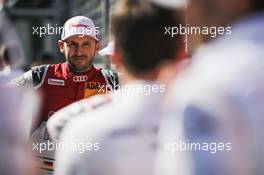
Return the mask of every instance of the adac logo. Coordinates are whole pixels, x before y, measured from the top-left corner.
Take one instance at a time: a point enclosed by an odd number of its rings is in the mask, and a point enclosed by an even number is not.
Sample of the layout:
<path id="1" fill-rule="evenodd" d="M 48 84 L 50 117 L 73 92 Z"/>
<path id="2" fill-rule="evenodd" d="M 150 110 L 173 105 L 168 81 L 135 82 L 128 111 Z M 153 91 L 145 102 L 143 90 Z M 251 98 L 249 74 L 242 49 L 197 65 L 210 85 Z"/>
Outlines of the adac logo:
<path id="1" fill-rule="evenodd" d="M 88 80 L 88 78 L 85 74 L 84 76 L 74 76 L 73 79 L 74 82 L 84 82 Z"/>
<path id="2" fill-rule="evenodd" d="M 104 83 L 92 82 L 86 82 L 85 85 L 84 98 L 86 98 L 97 94 L 101 94 L 106 92 L 106 85 Z"/>
<path id="3" fill-rule="evenodd" d="M 93 90 L 97 90 L 102 91 L 104 90 L 105 84 L 101 83 L 93 82 L 87 82 L 85 86 L 85 89 Z"/>

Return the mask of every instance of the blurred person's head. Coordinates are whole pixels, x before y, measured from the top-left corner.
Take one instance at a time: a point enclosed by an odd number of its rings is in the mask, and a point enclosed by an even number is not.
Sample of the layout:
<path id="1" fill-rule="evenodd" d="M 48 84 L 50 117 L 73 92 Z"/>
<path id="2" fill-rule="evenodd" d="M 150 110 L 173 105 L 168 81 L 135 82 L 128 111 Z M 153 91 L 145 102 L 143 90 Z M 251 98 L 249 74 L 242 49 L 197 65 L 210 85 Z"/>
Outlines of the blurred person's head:
<path id="1" fill-rule="evenodd" d="M 175 61 L 182 45 L 182 36 L 178 35 L 173 37 L 169 37 L 164 34 L 165 30 L 164 28 L 168 26 L 178 26 L 182 21 L 182 17 L 179 11 L 167 9 L 159 6 L 150 1 L 140 0 L 121 0 L 116 2 L 115 10 L 113 11 L 112 24 L 115 42 L 115 49 L 114 62 L 119 66 L 117 67 L 123 66 L 124 71 L 129 78 L 156 80 L 160 65 L 166 62 Z"/>
<path id="2" fill-rule="evenodd" d="M 64 29 L 60 40 L 58 42 L 60 50 L 65 56 L 68 63 L 72 71 L 79 72 L 83 72 L 89 70 L 92 65 L 92 63 L 96 53 L 100 47 L 98 38 L 97 37 L 97 33 L 96 28 L 92 20 L 86 17 L 82 16 L 78 16 L 71 18 L 67 21 L 66 21 L 64 25 Z"/>
<path id="3" fill-rule="evenodd" d="M 206 0 L 189 0 L 187 12 L 187 16 L 188 22 L 189 23 L 194 26 L 207 27 L 217 27 L 221 26 L 225 27 L 230 25 L 234 23 L 238 20 L 245 17 L 256 13 L 263 12 L 264 12 L 264 1 L 262 0 Z"/>
<path id="4" fill-rule="evenodd" d="M 24 57 L 24 52 L 19 35 L 19 34 L 17 31 L 16 27 L 9 18 L 8 14 L 4 13 L 0 13 L 0 42 L 3 46 L 2 50 L 7 50 L 7 52 L 3 51 L 2 51 L 7 59 L 8 56 L 8 62 L 7 64 L 11 65 L 13 69 L 17 69 L 17 70 L 21 68 L 25 65 L 27 64 L 26 60 Z"/>
<path id="5" fill-rule="evenodd" d="M 20 59 L 20 52 L 19 48 L 15 45 L 7 45 L 3 44 L 0 48 L 0 65 L 4 66 L 3 67 L 7 66 L 11 66 L 16 64 L 16 61 Z"/>

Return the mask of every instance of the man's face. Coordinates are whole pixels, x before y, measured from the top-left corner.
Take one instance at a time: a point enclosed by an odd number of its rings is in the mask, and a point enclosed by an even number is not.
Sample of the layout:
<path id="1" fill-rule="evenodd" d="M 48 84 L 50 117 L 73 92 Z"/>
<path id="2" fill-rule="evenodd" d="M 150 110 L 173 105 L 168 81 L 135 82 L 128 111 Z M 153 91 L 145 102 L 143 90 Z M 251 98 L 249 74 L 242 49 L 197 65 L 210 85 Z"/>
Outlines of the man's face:
<path id="1" fill-rule="evenodd" d="M 87 36 L 84 36 L 74 35 L 62 41 L 60 39 L 59 43 L 60 51 L 64 54 L 69 65 L 73 71 L 78 72 L 82 72 L 86 71 L 91 67 L 95 54 L 99 48 L 99 44 L 96 40 L 91 37 Z"/>

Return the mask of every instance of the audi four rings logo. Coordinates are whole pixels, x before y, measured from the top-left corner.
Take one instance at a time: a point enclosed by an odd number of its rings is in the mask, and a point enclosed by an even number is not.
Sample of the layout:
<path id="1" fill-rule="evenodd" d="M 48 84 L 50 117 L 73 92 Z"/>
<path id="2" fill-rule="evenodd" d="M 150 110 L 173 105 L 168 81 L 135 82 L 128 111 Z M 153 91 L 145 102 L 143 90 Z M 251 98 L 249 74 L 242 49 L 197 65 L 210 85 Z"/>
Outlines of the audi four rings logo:
<path id="1" fill-rule="evenodd" d="M 88 80 L 88 77 L 86 76 L 74 76 L 73 79 L 74 82 L 84 82 Z"/>

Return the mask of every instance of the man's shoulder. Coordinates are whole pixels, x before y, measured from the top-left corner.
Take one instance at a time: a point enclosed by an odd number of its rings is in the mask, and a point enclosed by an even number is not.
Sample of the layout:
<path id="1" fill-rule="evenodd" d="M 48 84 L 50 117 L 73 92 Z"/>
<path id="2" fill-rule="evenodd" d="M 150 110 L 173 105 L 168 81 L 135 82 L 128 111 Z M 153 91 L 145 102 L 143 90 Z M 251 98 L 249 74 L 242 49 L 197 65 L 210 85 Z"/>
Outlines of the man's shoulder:
<path id="1" fill-rule="evenodd" d="M 35 66 L 31 68 L 32 76 L 33 84 L 35 88 L 37 88 L 43 84 L 45 78 L 47 73 L 50 66 L 51 65 L 38 65 L 40 66 Z"/>
<path id="2" fill-rule="evenodd" d="M 73 103 L 63 108 L 55 113 L 51 118 L 54 118 L 59 115 L 64 117 L 68 116 L 69 117 L 73 117 L 88 113 L 89 112 L 107 104 L 110 104 L 112 101 L 112 95 L 100 94 L 99 95 L 95 95 L 89 98 L 86 98 Z M 90 117 L 89 115 L 88 117 Z M 92 115 L 91 117 L 93 117 Z"/>
<path id="3" fill-rule="evenodd" d="M 111 119 L 111 115 L 109 112 L 108 116 L 104 115 L 100 109 L 99 113 L 98 111 L 86 111 L 86 112 L 71 120 L 71 122 L 67 123 L 61 134 L 61 141 L 73 141 L 71 140 L 78 141 L 87 141 L 91 142 L 96 141 L 93 139 L 98 139 L 99 135 L 105 136 L 107 132 L 111 127 L 111 123 L 110 117 Z M 88 117 L 86 116 L 91 115 L 95 117 Z"/>
<path id="4" fill-rule="evenodd" d="M 122 121 L 118 118 L 124 117 L 120 111 L 121 104 L 117 101 L 118 99 L 116 95 L 119 95 L 114 93 L 109 96 L 110 95 L 98 95 L 86 100 L 86 99 L 79 102 L 75 104 L 76 108 L 76 104 L 84 110 L 80 111 L 78 117 L 75 118 L 70 121 L 65 127 L 65 131 L 71 131 L 71 132 L 67 132 L 68 134 L 66 135 L 71 135 L 72 131 L 76 132 L 85 133 L 86 134 L 81 134 L 80 137 L 90 138 L 88 137 L 91 136 L 92 137 L 100 133 L 104 135 L 113 128 L 117 127 L 118 123 Z M 94 110 L 90 110 L 84 109 L 85 106 L 89 106 L 89 107 Z M 90 135 L 92 132 L 95 135 Z"/>
<path id="5" fill-rule="evenodd" d="M 120 82 L 120 73 L 118 71 L 114 70 L 104 69 L 100 69 L 100 71 L 104 77 L 105 80 L 107 84 L 111 87 L 112 87 L 112 90 L 117 90 L 119 86 Z"/>
<path id="6" fill-rule="evenodd" d="M 243 88 L 247 88 L 251 84 L 259 84 L 256 77 L 263 77 L 264 64 L 260 60 L 262 59 L 261 46 L 264 46 L 264 44 L 257 44 L 253 41 L 244 40 L 240 40 L 228 41 L 225 40 L 217 42 L 211 46 L 202 47 L 204 48 L 194 56 L 195 60 L 194 64 L 193 64 L 190 76 L 192 81 L 199 82 L 201 87 L 202 86 L 208 87 L 208 84 L 213 84 L 218 87 L 230 92 L 232 91 L 236 91 Z M 254 79 L 251 77 L 255 77 Z"/>
<path id="7" fill-rule="evenodd" d="M 56 63 L 52 64 L 42 65 L 40 66 L 44 66 L 49 67 L 47 68 L 51 71 L 55 71 L 53 72 L 58 71 L 62 71 L 68 69 L 68 66 L 66 62 L 62 62 L 64 63 Z"/>

